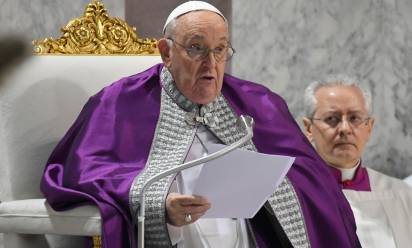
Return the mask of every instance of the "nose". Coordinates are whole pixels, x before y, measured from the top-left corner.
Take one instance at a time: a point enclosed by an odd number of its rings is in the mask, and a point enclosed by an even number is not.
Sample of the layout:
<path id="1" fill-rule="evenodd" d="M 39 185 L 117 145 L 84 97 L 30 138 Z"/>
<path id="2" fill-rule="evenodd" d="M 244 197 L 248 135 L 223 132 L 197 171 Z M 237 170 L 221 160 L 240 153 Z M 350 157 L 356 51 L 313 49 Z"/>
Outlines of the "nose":
<path id="1" fill-rule="evenodd" d="M 351 133 L 352 131 L 352 127 L 350 123 L 347 118 L 342 118 L 342 119 L 338 126 L 339 130 L 338 128 L 340 134 L 342 135 L 344 134 L 346 135 Z"/>
<path id="2" fill-rule="evenodd" d="M 207 55 L 203 60 L 204 64 L 209 66 L 211 67 L 215 67 L 217 63 L 217 61 L 213 52 L 214 51 L 209 50 Z"/>

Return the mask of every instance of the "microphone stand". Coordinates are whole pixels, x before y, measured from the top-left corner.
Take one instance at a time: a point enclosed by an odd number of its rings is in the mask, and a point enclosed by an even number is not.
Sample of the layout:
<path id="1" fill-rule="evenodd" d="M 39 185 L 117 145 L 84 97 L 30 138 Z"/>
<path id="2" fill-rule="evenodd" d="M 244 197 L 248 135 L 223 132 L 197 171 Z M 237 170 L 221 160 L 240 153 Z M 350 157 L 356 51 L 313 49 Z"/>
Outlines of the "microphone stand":
<path id="1" fill-rule="evenodd" d="M 145 182 L 142 188 L 139 196 L 139 200 L 138 231 L 138 248 L 144 248 L 144 233 L 145 211 L 145 193 L 146 189 L 150 187 L 153 183 L 162 178 L 167 176 L 178 172 L 207 162 L 218 158 L 240 147 L 253 138 L 253 124 L 254 122 L 252 117 L 240 115 L 241 122 L 239 123 L 243 126 L 247 133 L 244 137 L 230 145 L 218 151 L 206 156 L 183 164 L 175 168 L 169 169 L 154 176 Z"/>

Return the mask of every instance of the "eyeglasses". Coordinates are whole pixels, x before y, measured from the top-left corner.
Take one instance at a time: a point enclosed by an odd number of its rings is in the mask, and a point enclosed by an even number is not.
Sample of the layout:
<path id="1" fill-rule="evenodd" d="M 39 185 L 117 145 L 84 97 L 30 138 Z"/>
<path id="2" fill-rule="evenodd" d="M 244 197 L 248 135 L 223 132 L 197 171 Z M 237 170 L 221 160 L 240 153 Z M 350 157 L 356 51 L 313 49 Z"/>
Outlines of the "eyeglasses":
<path id="1" fill-rule="evenodd" d="M 203 60 L 208 56 L 210 52 L 212 52 L 216 61 L 218 62 L 222 62 L 230 60 L 233 55 L 234 55 L 235 51 L 230 45 L 230 43 L 226 46 L 217 47 L 212 49 L 206 46 L 204 46 L 196 44 L 191 45 L 188 47 L 175 41 L 174 39 L 170 38 L 167 39 L 171 41 L 184 49 L 189 57 L 194 60 L 198 61 Z"/>
<path id="2" fill-rule="evenodd" d="M 321 121 L 327 125 L 332 128 L 335 128 L 342 123 L 344 119 L 343 116 L 337 115 L 329 115 L 331 116 L 326 116 L 322 118 L 312 118 L 312 122 L 314 120 Z M 356 114 L 346 116 L 346 121 L 352 128 L 356 128 L 360 126 L 361 124 L 365 124 L 366 126 L 367 122 L 372 118 L 368 117 L 364 117 L 360 115 Z"/>

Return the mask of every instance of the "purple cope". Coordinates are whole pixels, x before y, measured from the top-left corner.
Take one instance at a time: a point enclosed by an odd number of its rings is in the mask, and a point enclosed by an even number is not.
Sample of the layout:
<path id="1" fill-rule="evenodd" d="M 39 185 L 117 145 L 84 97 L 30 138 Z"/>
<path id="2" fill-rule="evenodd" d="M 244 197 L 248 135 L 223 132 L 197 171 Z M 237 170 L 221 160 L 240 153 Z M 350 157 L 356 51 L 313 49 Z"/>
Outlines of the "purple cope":
<path id="1" fill-rule="evenodd" d="M 100 210 L 103 222 L 102 239 L 103 247 L 130 247 L 130 242 L 135 243 L 129 204 L 129 190 L 134 179 L 143 169 L 147 160 L 159 116 L 161 87 L 160 74 L 163 64 L 158 64 L 141 73 L 121 79 L 91 97 L 72 126 L 54 150 L 47 163 L 41 183 L 41 190 L 54 210 L 64 210 L 85 204 L 96 204 Z M 287 176 L 297 193 L 312 247 L 360 247 L 356 232 L 355 222 L 350 206 L 324 161 L 319 157 L 294 120 L 282 98 L 261 85 L 238 79 L 226 74 L 223 80 L 222 94 L 237 115 L 245 114 L 253 117 L 255 122 L 253 142 L 259 152 L 297 157 Z"/>

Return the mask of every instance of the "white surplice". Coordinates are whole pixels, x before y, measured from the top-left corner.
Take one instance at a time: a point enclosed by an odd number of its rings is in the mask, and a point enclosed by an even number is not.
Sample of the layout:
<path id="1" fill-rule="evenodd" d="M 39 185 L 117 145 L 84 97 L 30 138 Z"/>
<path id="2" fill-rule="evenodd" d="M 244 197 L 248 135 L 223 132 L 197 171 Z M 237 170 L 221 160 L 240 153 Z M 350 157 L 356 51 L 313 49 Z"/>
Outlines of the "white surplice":
<path id="1" fill-rule="evenodd" d="M 367 168 L 371 188 L 371 192 L 367 191 L 343 190 L 343 191 L 351 206 L 354 214 L 357 226 L 357 233 L 363 248 L 371 247 L 376 248 L 412 248 L 412 189 L 407 184 L 400 180 L 383 174 L 372 169 Z"/>
<path id="2" fill-rule="evenodd" d="M 229 248 L 233 247 L 240 248 L 249 248 L 249 242 L 248 233 L 245 220 L 237 219 L 200 219 L 193 223 L 182 227 L 178 227 L 168 224 L 169 234 L 173 245 L 177 245 L 178 248 L 195 248 L 199 247 L 212 248 L 225 247 Z M 186 157 L 185 162 L 193 160 L 208 154 L 203 145 L 207 143 L 220 143 L 218 139 L 202 125 L 197 128 L 195 137 Z M 182 171 L 178 174 L 174 183 L 172 186 L 171 191 L 184 194 L 191 191 L 188 189 L 193 189 L 193 185 L 198 177 L 203 165 L 199 165 L 189 169 Z"/>
<path id="3" fill-rule="evenodd" d="M 404 180 L 408 185 L 412 187 L 412 175 L 407 176 L 409 177 L 404 178 L 403 182 Z"/>

